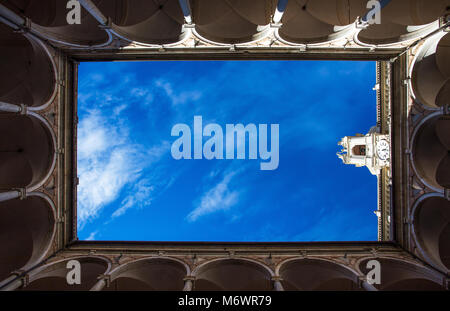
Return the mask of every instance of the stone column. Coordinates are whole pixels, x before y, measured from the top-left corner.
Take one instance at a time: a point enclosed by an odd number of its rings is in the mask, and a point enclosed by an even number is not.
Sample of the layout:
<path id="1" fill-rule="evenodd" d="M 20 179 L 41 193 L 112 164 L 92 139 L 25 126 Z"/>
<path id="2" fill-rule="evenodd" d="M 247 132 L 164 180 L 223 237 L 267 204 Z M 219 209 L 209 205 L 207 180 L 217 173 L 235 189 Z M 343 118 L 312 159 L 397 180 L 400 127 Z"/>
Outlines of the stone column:
<path id="1" fill-rule="evenodd" d="M 27 274 L 22 274 L 25 272 L 22 270 L 19 270 L 12 272 L 10 277 L 0 283 L 0 291 L 13 291 L 23 286 L 24 286 L 28 285 L 29 275 Z M 3 284 L 8 284 L 4 286 Z"/>
<path id="2" fill-rule="evenodd" d="M 19 288 L 23 285 L 23 280 L 20 278 L 18 278 L 4 287 L 0 289 L 0 291 L 13 291 Z"/>
<path id="3" fill-rule="evenodd" d="M 91 291 L 101 291 L 106 287 L 104 286 L 109 287 L 110 281 L 110 275 L 105 275 L 103 274 L 98 277 L 98 281 L 93 286 L 90 290 Z"/>
<path id="4" fill-rule="evenodd" d="M 107 25 L 108 21 L 108 20 L 98 8 L 91 0 L 79 0 L 80 4 L 99 22 L 103 25 Z"/>
<path id="5" fill-rule="evenodd" d="M 378 289 L 373 285 L 368 283 L 365 276 L 361 276 L 359 277 L 360 283 L 360 287 L 364 288 L 367 291 L 378 291 Z"/>
<path id="6" fill-rule="evenodd" d="M 7 103 L 5 102 L 1 102 L 0 100 L 0 111 L 10 112 L 17 113 L 21 111 L 22 109 L 22 107 L 12 104 Z"/>
<path id="7" fill-rule="evenodd" d="M 0 202 L 1 202 L 17 198 L 24 196 L 22 194 L 23 192 L 19 190 L 14 190 L 12 191 L 4 192 L 0 192 Z"/>
<path id="8" fill-rule="evenodd" d="M 193 276 L 188 276 L 183 279 L 185 283 L 184 282 L 184 286 L 183 291 L 192 291 L 193 287 L 193 284 L 195 280 L 195 277 Z"/>
<path id="9" fill-rule="evenodd" d="M 444 278 L 443 283 L 443 287 L 448 291 L 450 291 L 450 277 L 446 277 L 448 278 Z"/>
<path id="10" fill-rule="evenodd" d="M 284 289 L 281 282 L 282 280 L 283 279 L 279 276 L 274 276 L 272 277 L 273 285 L 273 290 L 276 291 L 284 291 Z"/>
<path id="11" fill-rule="evenodd" d="M 185 22 L 186 24 L 190 24 L 192 23 L 191 10 L 189 2 L 186 0 L 179 0 L 179 4 L 182 10 L 184 17 Z"/>

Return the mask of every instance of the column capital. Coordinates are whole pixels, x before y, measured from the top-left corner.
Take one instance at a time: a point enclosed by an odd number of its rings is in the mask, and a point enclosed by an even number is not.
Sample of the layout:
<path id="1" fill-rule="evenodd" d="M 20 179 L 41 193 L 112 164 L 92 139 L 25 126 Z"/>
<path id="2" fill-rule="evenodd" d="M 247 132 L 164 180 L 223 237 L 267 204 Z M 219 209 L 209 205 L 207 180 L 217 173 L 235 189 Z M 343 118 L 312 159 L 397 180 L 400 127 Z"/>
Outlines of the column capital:
<path id="1" fill-rule="evenodd" d="M 271 281 L 272 279 L 273 285 L 273 290 L 278 291 L 284 291 L 284 288 L 281 282 L 283 279 L 279 276 L 272 276 Z"/>
<path id="2" fill-rule="evenodd" d="M 19 196 L 20 200 L 23 200 L 27 198 L 27 189 L 25 188 L 15 188 L 17 189 L 13 189 L 19 192 Z"/>
<path id="3" fill-rule="evenodd" d="M 188 275 L 190 276 L 187 276 L 183 279 L 184 283 L 183 291 L 192 291 L 195 279 L 195 276 Z"/>
<path id="4" fill-rule="evenodd" d="M 23 19 L 23 21 L 21 24 L 17 24 L 15 25 L 19 28 L 13 32 L 15 32 L 21 34 L 26 34 L 31 32 L 32 28 L 32 22 L 30 18 L 26 17 L 19 17 Z"/>
<path id="5" fill-rule="evenodd" d="M 109 274 L 101 274 L 96 278 L 99 280 L 103 280 L 105 283 L 107 288 L 108 286 L 109 288 L 111 281 L 111 275 Z"/>
<path id="6" fill-rule="evenodd" d="M 443 281 L 443 287 L 448 291 L 450 291 L 450 276 L 448 276 L 444 278 Z"/>
<path id="7" fill-rule="evenodd" d="M 368 291 L 378 291 L 379 289 L 372 284 L 371 284 L 367 281 L 367 277 L 365 275 L 362 275 L 358 276 L 358 286 L 359 288 L 363 288 L 367 290 Z"/>
<path id="8" fill-rule="evenodd" d="M 196 277 L 191 275 L 185 277 L 184 276 L 183 281 L 195 281 L 196 279 Z"/>
<path id="9" fill-rule="evenodd" d="M 11 275 L 20 276 L 23 274 L 25 274 L 26 271 L 21 269 L 16 269 L 18 270 L 15 270 L 10 273 Z"/>
<path id="10" fill-rule="evenodd" d="M 24 287 L 28 286 L 30 282 L 29 281 L 29 275 L 25 270 L 17 269 L 19 270 L 15 270 L 10 273 L 12 275 L 14 275 L 21 279 L 22 283 L 22 287 Z"/>
<path id="11" fill-rule="evenodd" d="M 28 113 L 28 108 L 25 104 L 21 103 L 23 104 L 20 104 L 20 114 L 23 115 L 27 115 Z"/>

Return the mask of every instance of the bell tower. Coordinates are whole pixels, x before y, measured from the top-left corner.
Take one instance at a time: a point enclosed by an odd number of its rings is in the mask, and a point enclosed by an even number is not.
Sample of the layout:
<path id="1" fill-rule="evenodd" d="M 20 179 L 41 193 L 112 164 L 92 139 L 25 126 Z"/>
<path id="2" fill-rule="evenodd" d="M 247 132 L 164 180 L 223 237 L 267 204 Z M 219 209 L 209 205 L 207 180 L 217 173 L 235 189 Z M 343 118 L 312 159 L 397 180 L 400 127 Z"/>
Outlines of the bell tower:
<path id="1" fill-rule="evenodd" d="M 388 135 L 378 133 L 377 127 L 372 127 L 367 135 L 358 134 L 354 136 L 346 136 L 337 143 L 343 148 L 337 155 L 343 162 L 345 164 L 352 164 L 358 167 L 366 166 L 373 175 L 379 175 L 381 168 L 389 166 L 390 159 L 390 144 Z"/>

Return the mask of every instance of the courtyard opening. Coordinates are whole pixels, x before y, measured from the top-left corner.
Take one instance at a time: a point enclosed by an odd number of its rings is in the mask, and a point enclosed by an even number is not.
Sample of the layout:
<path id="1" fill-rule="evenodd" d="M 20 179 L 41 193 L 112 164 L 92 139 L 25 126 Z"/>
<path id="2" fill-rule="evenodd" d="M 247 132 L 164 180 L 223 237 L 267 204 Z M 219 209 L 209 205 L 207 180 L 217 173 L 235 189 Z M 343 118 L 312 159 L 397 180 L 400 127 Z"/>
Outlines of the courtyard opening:
<path id="1" fill-rule="evenodd" d="M 80 62 L 78 70 L 77 174 L 79 178 L 77 193 L 77 226 L 79 240 L 154 241 L 307 242 L 312 241 L 377 241 L 377 179 L 368 169 L 344 164 L 335 153 L 340 151 L 338 143 L 343 137 L 368 133 L 377 123 L 376 73 L 374 61 L 241 61 L 162 61 L 128 62 Z M 365 155 L 366 150 L 360 146 L 358 155 Z"/>

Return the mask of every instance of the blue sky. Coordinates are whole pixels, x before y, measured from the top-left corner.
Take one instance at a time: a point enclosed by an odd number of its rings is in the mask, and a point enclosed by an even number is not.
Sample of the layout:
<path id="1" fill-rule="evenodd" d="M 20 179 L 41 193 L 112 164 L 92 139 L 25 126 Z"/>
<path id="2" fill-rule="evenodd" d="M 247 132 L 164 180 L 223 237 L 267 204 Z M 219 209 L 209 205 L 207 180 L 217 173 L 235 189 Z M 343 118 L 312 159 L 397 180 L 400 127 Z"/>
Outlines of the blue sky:
<path id="1" fill-rule="evenodd" d="M 342 137 L 367 132 L 376 122 L 375 62 L 322 61 L 150 61 L 146 62 L 111 62 L 81 63 L 79 67 L 78 108 L 79 121 L 78 128 L 78 235 L 80 240 L 185 241 L 369 241 L 377 239 L 377 219 L 373 212 L 377 207 L 376 178 L 366 169 L 343 164 L 336 154 L 339 149 L 337 143 Z M 178 123 L 184 123 L 193 128 L 193 116 L 202 116 L 204 125 L 217 122 L 225 130 L 225 124 L 279 124 L 279 167 L 275 170 L 260 171 L 260 159 L 210 160 L 174 160 L 171 154 L 171 145 L 178 138 L 171 136 L 171 128 Z"/>

